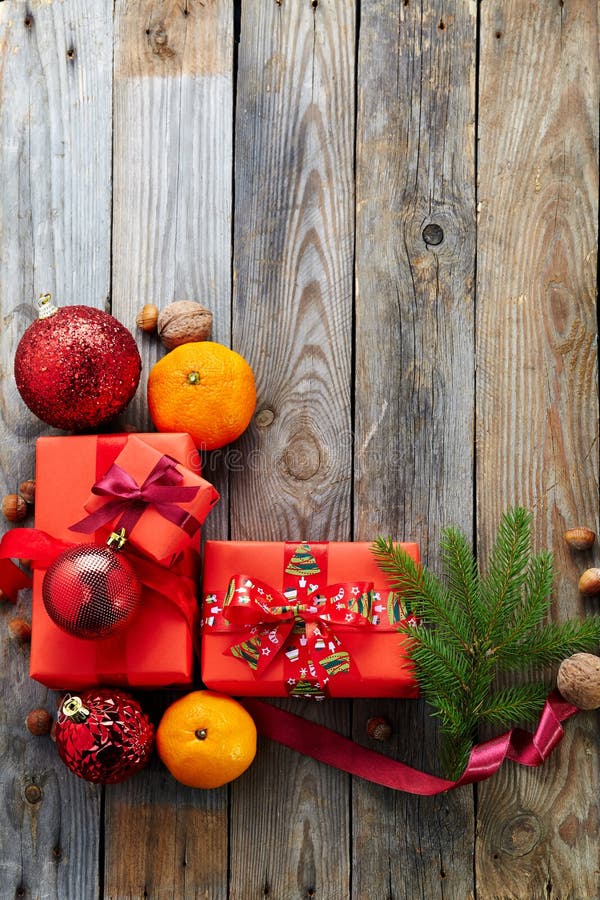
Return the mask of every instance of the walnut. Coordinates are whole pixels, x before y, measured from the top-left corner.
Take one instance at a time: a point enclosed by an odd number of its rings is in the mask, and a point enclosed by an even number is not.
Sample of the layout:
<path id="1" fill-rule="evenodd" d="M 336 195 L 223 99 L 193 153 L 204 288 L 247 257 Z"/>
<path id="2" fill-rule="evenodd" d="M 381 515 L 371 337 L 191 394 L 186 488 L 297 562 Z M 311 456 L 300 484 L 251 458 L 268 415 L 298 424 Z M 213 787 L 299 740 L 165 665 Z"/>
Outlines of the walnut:
<path id="1" fill-rule="evenodd" d="M 557 687 L 564 699 L 583 710 L 595 709 L 600 707 L 600 657 L 587 653 L 579 652 L 562 662 L 559 668 L 557 680 Z"/>
<path id="2" fill-rule="evenodd" d="M 212 313 L 195 301 L 175 301 L 161 311 L 158 318 L 158 334 L 163 344 L 170 350 L 184 343 L 209 340 L 212 327 Z"/>

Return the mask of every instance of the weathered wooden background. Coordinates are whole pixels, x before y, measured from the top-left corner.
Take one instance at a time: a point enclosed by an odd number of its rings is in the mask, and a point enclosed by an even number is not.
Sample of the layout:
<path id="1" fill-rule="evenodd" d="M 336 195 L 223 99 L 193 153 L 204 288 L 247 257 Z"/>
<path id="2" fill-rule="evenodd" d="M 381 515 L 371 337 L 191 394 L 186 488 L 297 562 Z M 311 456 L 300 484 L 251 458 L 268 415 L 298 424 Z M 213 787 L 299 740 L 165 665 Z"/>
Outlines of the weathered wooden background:
<path id="1" fill-rule="evenodd" d="M 34 315 L 30 300 L 48 290 L 60 301 L 107 307 L 132 330 L 141 304 L 196 297 L 215 311 L 215 338 L 244 353 L 257 373 L 259 403 L 253 424 L 236 446 L 205 460 L 224 497 L 205 532 L 214 538 L 371 539 L 378 531 L 420 541 L 426 561 L 435 568 L 440 527 L 458 523 L 485 554 L 501 510 L 519 501 L 533 509 L 537 544 L 556 550 L 556 616 L 584 611 L 575 584 L 583 562 L 566 551 L 561 531 L 572 524 L 598 525 L 597 253 L 598 211 L 599 10 L 597 0 L 87 0 L 0 0 L 0 251 L 2 492 L 32 474 L 35 437 L 49 430 L 27 413 L 13 386 L 12 359 L 19 337 Z M 49 739 L 30 737 L 23 720 L 32 705 L 54 707 L 55 695 L 27 678 L 27 651 L 5 637 L 0 676 L 0 893 L 2 898 L 228 898 L 234 900 L 453 898 L 599 898 L 598 818 L 600 733 L 597 713 L 578 717 L 544 770 L 526 771 L 509 764 L 490 782 L 431 800 L 391 793 L 262 741 L 253 769 L 231 787 L 203 793 L 177 785 L 158 762 L 129 783 L 103 790 L 78 780 L 61 765 Z M 436 765 L 436 731 L 421 702 L 372 700 L 303 707 L 303 712 L 365 743 L 365 718 L 385 712 L 395 725 L 388 753 L 433 771 Z M 148 428 L 143 384 L 124 421 Z M 146 373 L 160 351 L 156 342 L 138 333 Z"/>

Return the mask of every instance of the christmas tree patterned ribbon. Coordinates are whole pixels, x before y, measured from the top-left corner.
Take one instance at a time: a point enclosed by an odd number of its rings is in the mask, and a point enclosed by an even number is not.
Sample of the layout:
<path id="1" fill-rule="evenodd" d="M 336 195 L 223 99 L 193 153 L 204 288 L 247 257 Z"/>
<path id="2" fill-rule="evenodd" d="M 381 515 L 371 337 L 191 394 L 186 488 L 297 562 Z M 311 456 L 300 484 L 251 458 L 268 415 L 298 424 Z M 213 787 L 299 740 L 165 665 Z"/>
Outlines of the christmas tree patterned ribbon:
<path id="1" fill-rule="evenodd" d="M 114 462 L 108 470 L 96 483 L 92 488 L 92 493 L 109 498 L 108 502 L 76 523 L 70 526 L 71 530 L 80 533 L 91 534 L 109 523 L 118 515 L 122 514 L 114 530 L 124 529 L 128 535 L 149 505 L 153 506 L 160 515 L 180 528 L 189 536 L 193 536 L 200 527 L 200 521 L 177 505 L 192 501 L 198 492 L 200 486 L 182 486 L 183 477 L 177 468 L 177 462 L 164 454 L 141 485 L 126 471 Z"/>
<path id="2" fill-rule="evenodd" d="M 258 678 L 279 654 L 283 654 L 285 684 L 290 695 L 321 699 L 328 695 L 327 685 L 330 679 L 351 670 L 353 663 L 341 637 L 336 632 L 336 626 L 362 628 L 372 625 L 374 596 L 372 582 L 342 583 L 320 587 L 315 582 L 281 592 L 270 585 L 243 573 L 231 578 L 223 604 L 223 616 L 230 624 L 244 627 L 249 635 L 230 647 L 231 654 L 245 662 Z"/>

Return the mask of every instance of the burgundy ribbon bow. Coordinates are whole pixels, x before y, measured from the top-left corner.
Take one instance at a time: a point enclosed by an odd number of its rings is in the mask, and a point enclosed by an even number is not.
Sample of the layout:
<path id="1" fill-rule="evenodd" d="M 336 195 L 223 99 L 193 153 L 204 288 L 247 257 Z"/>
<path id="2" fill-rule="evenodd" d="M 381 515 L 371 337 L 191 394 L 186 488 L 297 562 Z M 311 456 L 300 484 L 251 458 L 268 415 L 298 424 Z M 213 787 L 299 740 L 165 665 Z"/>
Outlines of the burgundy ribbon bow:
<path id="1" fill-rule="evenodd" d="M 199 486 L 182 486 L 183 476 L 177 468 L 176 462 L 164 454 L 140 486 L 129 473 L 116 464 L 112 465 L 105 474 L 92 488 L 92 494 L 114 498 L 69 528 L 74 531 L 86 534 L 91 534 L 110 522 L 121 513 L 124 513 L 115 527 L 116 531 L 124 527 L 126 534 L 131 531 L 148 506 L 154 507 L 160 515 L 180 528 L 191 537 L 201 525 L 196 518 L 176 504 L 192 501 L 199 490 Z"/>
<path id="2" fill-rule="evenodd" d="M 334 626 L 362 628 L 372 625 L 373 582 L 341 583 L 317 588 L 314 593 L 303 598 L 305 602 L 293 602 L 276 588 L 244 574 L 238 574 L 231 579 L 223 606 L 223 616 L 230 623 L 247 628 L 247 637 L 231 645 L 229 652 L 246 662 L 258 678 L 281 652 L 285 655 L 285 680 L 290 694 L 303 693 L 321 698 L 325 693 L 329 678 L 348 670 L 352 662 Z"/>

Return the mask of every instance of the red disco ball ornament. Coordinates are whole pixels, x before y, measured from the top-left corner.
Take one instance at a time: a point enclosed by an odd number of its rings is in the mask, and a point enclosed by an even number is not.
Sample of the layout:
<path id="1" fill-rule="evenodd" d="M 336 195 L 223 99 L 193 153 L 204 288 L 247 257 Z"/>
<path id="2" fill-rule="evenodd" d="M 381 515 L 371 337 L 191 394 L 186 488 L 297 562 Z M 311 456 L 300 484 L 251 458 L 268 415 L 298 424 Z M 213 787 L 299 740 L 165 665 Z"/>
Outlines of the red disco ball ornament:
<path id="1" fill-rule="evenodd" d="M 75 637 L 91 639 L 106 638 L 127 625 L 138 608 L 141 598 L 141 585 L 128 560 L 107 546 L 97 546 L 93 544 L 82 544 L 64 551 L 49 566 L 42 583 L 43 602 L 50 618 L 63 630 Z"/>
<path id="2" fill-rule="evenodd" d="M 135 340 L 130 332 L 112 316 L 98 309 L 79 305 L 59 308 L 52 303 L 50 295 L 46 293 L 37 302 L 40 317 L 24 333 L 17 347 L 14 364 L 15 381 L 23 401 L 36 416 L 47 424 L 68 431 L 76 431 L 95 428 L 120 413 L 133 397 L 138 385 L 141 369 L 141 359 Z"/>
<path id="3" fill-rule="evenodd" d="M 127 693 L 115 688 L 94 688 L 82 692 L 76 696 L 67 695 L 60 703 L 55 732 L 56 745 L 61 759 L 72 772 L 90 782 L 105 784 L 122 782 L 144 767 L 152 753 L 155 729 L 137 701 Z"/>

